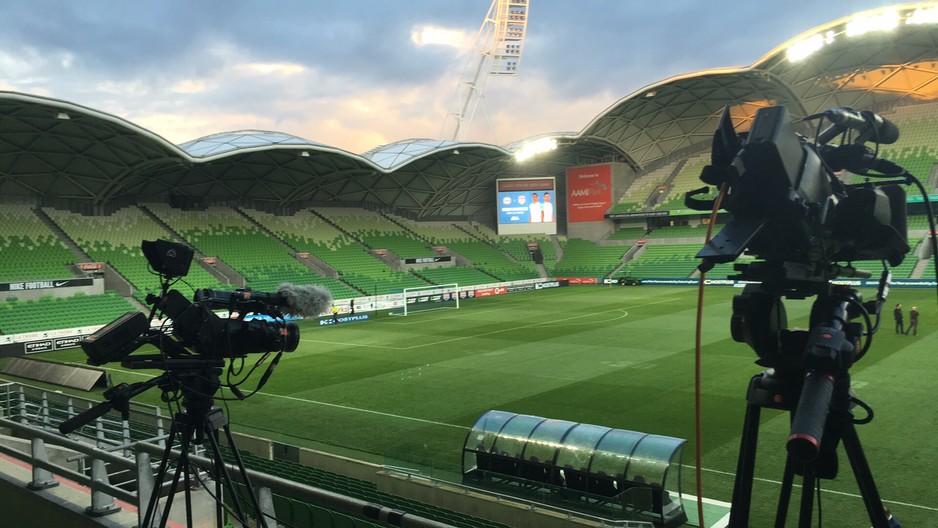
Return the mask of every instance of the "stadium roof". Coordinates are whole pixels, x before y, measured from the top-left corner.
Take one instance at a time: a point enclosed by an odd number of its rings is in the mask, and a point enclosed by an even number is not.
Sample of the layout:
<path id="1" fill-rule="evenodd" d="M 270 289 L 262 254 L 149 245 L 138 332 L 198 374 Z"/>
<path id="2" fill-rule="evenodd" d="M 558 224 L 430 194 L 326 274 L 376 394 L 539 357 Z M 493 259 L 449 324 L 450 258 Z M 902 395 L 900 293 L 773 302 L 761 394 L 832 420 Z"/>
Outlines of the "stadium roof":
<path id="1" fill-rule="evenodd" d="M 326 145 L 295 136 L 279 132 L 252 130 L 242 130 L 211 135 L 181 144 L 179 147 L 192 157 L 207 157 L 224 154 L 232 151 L 260 147 L 267 147 L 275 145 L 308 145 L 326 147 Z"/>
<path id="2" fill-rule="evenodd" d="M 493 180 L 498 177 L 562 176 L 567 167 L 605 161 L 622 161 L 639 171 L 708 146 L 721 109 L 728 104 L 738 130 L 747 128 L 757 108 L 784 103 L 796 118 L 831 107 L 848 106 L 864 109 L 938 99 L 938 9 L 933 2 L 895 6 L 862 12 L 813 29 L 781 45 L 747 67 L 696 72 L 662 80 L 622 98 L 590 122 L 582 131 L 544 134 L 557 141 L 557 149 L 520 164 L 511 155 L 533 138 L 501 146 L 430 139 L 412 139 L 392 143 L 359 155 L 326 144 L 278 132 L 251 130 L 219 133 L 176 146 L 154 133 L 113 115 L 65 101 L 14 92 L 0 92 L 0 195 L 50 203 L 66 203 L 77 209 L 102 212 L 137 199 L 168 199 L 196 204 L 235 199 L 265 204 L 272 210 L 290 210 L 311 203 L 371 203 L 395 208 L 421 218 L 490 214 L 494 206 Z"/>

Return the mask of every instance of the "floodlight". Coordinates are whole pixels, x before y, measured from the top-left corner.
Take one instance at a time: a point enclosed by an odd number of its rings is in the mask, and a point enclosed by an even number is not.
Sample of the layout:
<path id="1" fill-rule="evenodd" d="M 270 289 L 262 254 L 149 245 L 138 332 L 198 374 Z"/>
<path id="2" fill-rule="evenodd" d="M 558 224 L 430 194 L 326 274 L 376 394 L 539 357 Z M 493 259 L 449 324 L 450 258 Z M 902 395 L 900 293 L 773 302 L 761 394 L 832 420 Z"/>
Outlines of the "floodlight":
<path id="1" fill-rule="evenodd" d="M 894 29 L 899 26 L 899 13 L 894 9 L 887 9 L 874 14 L 862 15 L 857 17 L 846 24 L 845 31 L 847 36 L 859 36 L 874 31 L 886 31 Z"/>
<path id="2" fill-rule="evenodd" d="M 538 154 L 539 154 L 557 149 L 557 141 L 553 138 L 541 138 L 525 144 L 517 150 L 514 155 L 517 162 L 523 162 Z"/>

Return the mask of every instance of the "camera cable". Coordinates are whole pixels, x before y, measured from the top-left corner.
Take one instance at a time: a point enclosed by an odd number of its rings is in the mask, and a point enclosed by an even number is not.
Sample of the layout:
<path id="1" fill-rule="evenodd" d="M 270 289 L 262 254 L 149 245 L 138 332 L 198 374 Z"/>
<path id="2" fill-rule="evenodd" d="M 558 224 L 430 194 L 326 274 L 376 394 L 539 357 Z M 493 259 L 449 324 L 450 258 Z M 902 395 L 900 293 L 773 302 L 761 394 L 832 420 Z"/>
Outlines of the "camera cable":
<path id="1" fill-rule="evenodd" d="M 701 367 L 702 333 L 703 301 L 705 278 L 705 271 L 701 270 L 699 276 L 695 337 L 695 451 L 696 487 L 698 519 L 699 526 L 704 527 L 704 515 L 702 477 L 702 443 L 701 402 Z M 714 201 L 707 229 L 705 244 L 710 242 L 719 209 L 727 190 L 728 184 L 724 182 L 720 187 L 719 192 Z"/>

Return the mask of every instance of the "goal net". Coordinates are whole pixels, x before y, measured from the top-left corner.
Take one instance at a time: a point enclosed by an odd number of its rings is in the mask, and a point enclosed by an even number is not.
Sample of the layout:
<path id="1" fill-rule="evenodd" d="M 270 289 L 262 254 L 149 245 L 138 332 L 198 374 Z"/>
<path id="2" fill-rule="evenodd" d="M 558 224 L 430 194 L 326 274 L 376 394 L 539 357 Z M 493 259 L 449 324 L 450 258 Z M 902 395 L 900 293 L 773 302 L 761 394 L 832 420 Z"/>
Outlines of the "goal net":
<path id="1" fill-rule="evenodd" d="M 390 315 L 397 315 L 406 316 L 414 313 L 444 309 L 459 309 L 458 284 L 446 284 L 408 288 L 404 288 L 400 294 L 399 302 L 389 310 Z"/>

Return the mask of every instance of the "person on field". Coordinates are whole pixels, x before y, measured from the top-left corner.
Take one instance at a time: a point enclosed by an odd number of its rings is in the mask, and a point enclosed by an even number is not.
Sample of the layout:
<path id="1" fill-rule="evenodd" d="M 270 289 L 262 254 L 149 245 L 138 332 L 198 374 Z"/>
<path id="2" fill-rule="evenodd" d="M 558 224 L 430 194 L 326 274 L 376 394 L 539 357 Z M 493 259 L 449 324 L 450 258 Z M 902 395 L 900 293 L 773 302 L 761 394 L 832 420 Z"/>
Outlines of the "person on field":
<path id="1" fill-rule="evenodd" d="M 895 327 L 895 331 L 898 335 L 904 333 L 904 329 L 903 316 L 902 310 L 901 303 L 897 303 L 897 304 L 894 310 Z"/>
<path id="2" fill-rule="evenodd" d="M 913 336 L 917 336 L 917 332 L 919 313 L 917 307 L 913 306 L 910 311 L 910 323 L 908 329 L 904 332 L 908 335 L 911 331 Z"/>

